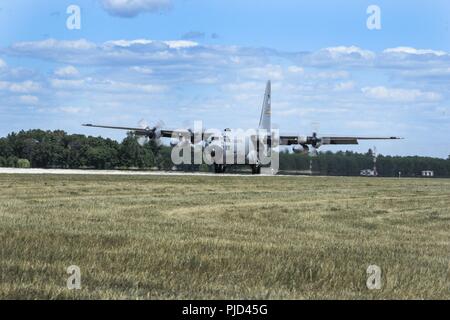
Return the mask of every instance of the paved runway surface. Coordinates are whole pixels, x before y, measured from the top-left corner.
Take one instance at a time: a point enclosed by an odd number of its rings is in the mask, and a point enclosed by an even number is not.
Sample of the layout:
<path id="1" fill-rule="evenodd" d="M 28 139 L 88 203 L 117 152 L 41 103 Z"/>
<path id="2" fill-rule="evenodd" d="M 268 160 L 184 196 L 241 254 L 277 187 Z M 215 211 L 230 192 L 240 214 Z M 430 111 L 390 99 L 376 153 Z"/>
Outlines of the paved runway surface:
<path id="1" fill-rule="evenodd" d="M 64 175 L 127 175 L 156 176 L 160 175 L 175 176 L 185 175 L 200 176 L 234 176 L 239 175 L 237 174 L 220 174 L 197 172 L 157 171 L 134 171 L 112 170 L 88 170 L 66 169 L 30 169 L 8 168 L 0 168 L 0 174 L 41 174 Z M 267 169 L 261 176 L 270 176 L 270 169 Z M 239 174 L 241 176 L 255 176 L 250 174 Z"/>

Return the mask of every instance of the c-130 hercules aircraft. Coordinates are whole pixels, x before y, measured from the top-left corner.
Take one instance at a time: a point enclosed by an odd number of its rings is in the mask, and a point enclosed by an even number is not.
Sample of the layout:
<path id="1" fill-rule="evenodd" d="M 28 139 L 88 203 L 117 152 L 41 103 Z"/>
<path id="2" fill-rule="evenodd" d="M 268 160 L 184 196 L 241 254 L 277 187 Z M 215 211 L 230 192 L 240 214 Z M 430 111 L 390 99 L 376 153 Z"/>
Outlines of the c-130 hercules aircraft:
<path id="1" fill-rule="evenodd" d="M 357 145 L 359 140 L 390 140 L 403 139 L 396 137 L 368 137 L 346 136 L 319 136 L 315 131 L 311 136 L 291 135 L 283 135 L 275 136 L 271 126 L 271 83 L 269 79 L 266 87 L 258 129 L 244 135 L 233 135 L 233 130 L 227 128 L 221 132 L 215 131 L 205 131 L 197 132 L 190 129 L 185 129 L 171 130 L 160 128 L 159 126 L 142 128 L 109 126 L 89 124 L 83 124 L 83 126 L 90 127 L 125 130 L 133 132 L 135 136 L 144 137 L 151 140 L 157 140 L 161 138 L 171 138 L 170 146 L 175 147 L 188 144 L 190 147 L 201 146 L 201 149 L 208 149 L 209 153 L 208 164 L 213 164 L 215 168 L 215 173 L 224 173 L 227 166 L 236 165 L 250 165 L 252 169 L 252 174 L 260 174 L 262 165 L 268 164 L 262 161 L 262 155 L 270 154 L 274 145 L 285 146 L 293 146 L 293 151 L 297 153 L 303 153 L 308 154 L 311 150 L 315 153 L 317 149 L 323 145 Z M 231 158 L 226 155 L 231 145 Z M 236 162 L 237 157 L 244 161 Z M 275 139 L 279 143 L 272 143 Z"/>

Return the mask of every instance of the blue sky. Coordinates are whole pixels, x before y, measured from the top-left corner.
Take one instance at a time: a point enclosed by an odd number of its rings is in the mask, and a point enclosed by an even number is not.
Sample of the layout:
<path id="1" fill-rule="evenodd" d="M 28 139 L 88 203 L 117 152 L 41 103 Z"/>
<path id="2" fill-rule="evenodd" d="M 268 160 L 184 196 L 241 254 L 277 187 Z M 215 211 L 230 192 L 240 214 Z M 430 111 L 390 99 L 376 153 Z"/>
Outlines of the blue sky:
<path id="1" fill-rule="evenodd" d="M 382 154 L 448 156 L 450 152 L 450 56 L 449 1 L 310 1 L 128 0 L 18 1 L 0 1 L 0 136 L 23 129 L 63 129 L 69 132 L 108 136 L 120 140 L 125 133 L 96 130 L 80 127 L 85 122 L 135 126 L 142 118 L 150 124 L 163 120 L 168 127 L 175 128 L 191 125 L 194 120 L 203 120 L 205 126 L 217 128 L 251 128 L 257 125 L 265 83 L 270 78 L 273 83 L 273 121 L 282 133 L 310 134 L 313 128 L 324 134 L 397 135 L 406 137 L 404 141 L 375 143 Z M 71 4 L 81 7 L 81 30 L 70 30 L 66 27 L 67 9 Z M 369 5 L 377 5 L 381 11 L 381 30 L 369 30 L 365 24 L 369 16 L 366 12 Z M 364 143 L 359 146 L 342 148 L 364 152 L 373 145 Z M 340 147 L 327 147 L 335 152 Z"/>

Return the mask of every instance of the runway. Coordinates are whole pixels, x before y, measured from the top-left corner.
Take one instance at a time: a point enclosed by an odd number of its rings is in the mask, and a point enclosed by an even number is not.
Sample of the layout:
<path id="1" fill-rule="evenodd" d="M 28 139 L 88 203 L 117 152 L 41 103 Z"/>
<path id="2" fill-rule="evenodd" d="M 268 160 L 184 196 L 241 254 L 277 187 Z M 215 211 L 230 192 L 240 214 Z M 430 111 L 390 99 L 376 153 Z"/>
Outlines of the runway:
<path id="1" fill-rule="evenodd" d="M 237 176 L 241 177 L 270 176 L 275 176 L 270 173 L 270 169 L 263 168 L 261 175 L 241 174 L 233 173 L 235 174 L 221 174 L 198 172 L 163 171 L 136 171 L 114 170 L 92 170 L 70 169 L 35 169 L 7 168 L 0 168 L 0 174 L 21 174 L 44 175 L 101 175 L 146 176 Z"/>

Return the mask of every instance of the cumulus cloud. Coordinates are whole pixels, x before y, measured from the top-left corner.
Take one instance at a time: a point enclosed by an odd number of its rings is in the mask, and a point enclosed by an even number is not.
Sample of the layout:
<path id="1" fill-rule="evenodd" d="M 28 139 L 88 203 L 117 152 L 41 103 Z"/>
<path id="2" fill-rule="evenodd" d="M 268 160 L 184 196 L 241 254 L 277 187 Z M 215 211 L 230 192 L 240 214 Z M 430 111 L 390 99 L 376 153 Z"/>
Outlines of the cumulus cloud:
<path id="1" fill-rule="evenodd" d="M 76 40 L 62 40 L 48 39 L 40 41 L 18 42 L 13 44 L 5 51 L 12 55 L 52 61 L 74 66 L 84 65 L 107 66 L 159 66 L 181 64 L 200 66 L 211 68 L 226 66 L 230 68 L 235 67 L 261 67 L 261 65 L 275 64 L 270 60 L 281 59 L 291 62 L 287 72 L 293 74 L 301 74 L 305 68 L 340 69 L 347 67 L 357 67 L 362 68 L 416 70 L 421 69 L 441 69 L 450 68 L 450 55 L 444 52 L 427 49 L 417 49 L 406 47 L 393 48 L 377 53 L 354 46 L 343 46 L 331 47 L 312 52 L 281 52 L 273 49 L 218 45 L 206 45 L 190 40 L 155 41 L 150 39 L 114 40 L 101 43 L 95 43 L 84 39 Z M 326 77 L 335 73 L 336 77 L 340 77 L 340 71 L 328 71 Z"/>
<path id="2" fill-rule="evenodd" d="M 320 66 L 324 67 L 337 64 L 344 65 L 363 65 L 367 66 L 374 62 L 376 55 L 375 53 L 369 50 L 365 50 L 355 46 L 340 46 L 336 47 L 330 47 L 322 49 L 316 52 L 309 53 L 300 55 L 300 57 L 303 61 L 309 65 L 314 66 Z"/>
<path id="3" fill-rule="evenodd" d="M 90 77 L 83 79 L 50 79 L 51 88 L 63 90 L 73 90 L 99 92 L 124 93 L 122 92 L 130 93 L 134 93 L 155 94 L 164 92 L 167 88 L 162 85 L 147 84 L 117 81 L 109 79 L 99 79 Z"/>
<path id="4" fill-rule="evenodd" d="M 202 46 L 196 42 L 185 40 L 163 41 L 157 41 L 145 39 L 108 41 L 103 43 L 95 43 L 84 40 L 64 41 L 60 41 L 52 39 L 30 42 L 19 42 L 12 45 L 8 50 L 11 55 L 22 56 L 73 65 L 109 65 L 113 66 L 124 65 L 128 65 L 132 66 L 136 65 L 160 63 L 166 61 L 173 63 L 181 62 L 200 63 L 210 63 L 212 59 L 220 63 L 223 58 L 223 63 L 228 63 L 232 61 L 233 57 L 240 54 L 239 50 L 233 47 L 227 48 L 222 48 Z"/>
<path id="5" fill-rule="evenodd" d="M 440 57 L 448 55 L 447 52 L 428 49 L 418 49 L 410 47 L 398 47 L 394 48 L 389 48 L 384 50 L 383 52 L 387 54 L 397 54 L 416 55 L 432 55 Z"/>
<path id="6" fill-rule="evenodd" d="M 147 39 L 137 39 L 135 40 L 120 40 L 108 41 L 104 43 L 104 46 L 108 48 L 120 47 L 125 48 L 137 48 L 141 47 L 144 48 L 146 47 L 150 49 L 160 50 L 167 49 L 183 49 L 196 47 L 199 45 L 197 42 L 185 40 L 160 41 L 156 41 Z"/>
<path id="7" fill-rule="evenodd" d="M 350 76 L 349 72 L 340 70 L 336 70 L 338 71 L 322 71 L 313 73 L 308 75 L 308 78 L 317 79 L 331 80 L 348 78 Z"/>
<path id="8" fill-rule="evenodd" d="M 339 58 L 343 57 L 350 56 L 357 58 L 361 58 L 369 60 L 375 58 L 375 53 L 372 52 L 368 50 L 364 50 L 358 47 L 354 46 L 347 47 L 345 46 L 339 46 L 337 47 L 331 47 L 323 49 L 322 52 L 329 54 L 332 58 Z"/>
<path id="9" fill-rule="evenodd" d="M 58 77 L 65 78 L 70 78 L 77 77 L 79 76 L 79 72 L 75 67 L 71 66 L 65 66 L 67 67 L 62 67 L 55 70 L 54 74 Z"/>
<path id="10" fill-rule="evenodd" d="M 261 67 L 245 68 L 242 70 L 242 74 L 244 74 L 246 78 L 247 77 L 253 79 L 263 79 L 282 80 L 284 77 L 284 72 L 282 66 L 269 64 L 270 65 L 263 66 Z"/>
<path id="11" fill-rule="evenodd" d="M 31 95 L 23 95 L 19 97 L 19 99 L 20 103 L 24 104 L 33 105 L 37 104 L 39 102 L 39 98 L 35 96 Z"/>
<path id="12" fill-rule="evenodd" d="M 446 68 L 450 67 L 450 54 L 443 51 L 427 49 L 418 49 L 410 47 L 399 47 L 395 48 L 390 48 L 383 51 L 377 58 L 377 66 L 383 68 L 406 69 L 414 70 L 436 68 Z"/>
<path id="13" fill-rule="evenodd" d="M 297 66 L 293 65 L 288 67 L 288 72 L 295 74 L 303 74 L 304 72 L 304 68 Z"/>
<path id="14" fill-rule="evenodd" d="M 4 81 L 0 81 L 0 90 L 7 90 L 13 93 L 27 93 L 36 92 L 40 90 L 41 88 L 40 84 L 36 82 L 32 81 L 16 82 Z"/>
<path id="15" fill-rule="evenodd" d="M 363 93 L 366 97 L 378 100 L 393 102 L 433 102 L 440 101 L 442 98 L 441 94 L 434 92 L 426 92 L 416 89 L 409 89 L 389 88 L 382 86 L 378 86 L 376 87 L 365 87 L 361 89 Z"/>
<path id="16" fill-rule="evenodd" d="M 217 46 L 201 45 L 195 41 L 184 40 L 159 41 L 147 39 L 123 40 L 116 40 L 99 43 L 90 42 L 84 39 L 69 41 L 62 40 L 48 39 L 40 41 L 19 42 L 12 44 L 7 50 L 11 55 L 28 57 L 73 65 L 137 65 L 159 63 L 167 61 L 171 63 L 184 62 L 200 64 L 225 64 L 229 66 L 235 64 L 245 64 L 250 65 L 254 62 L 259 63 L 258 58 L 265 59 L 270 56 L 276 55 L 276 51 L 267 49 L 245 48 L 234 46 Z"/>
<path id="17" fill-rule="evenodd" d="M 347 81 L 345 82 L 340 82 L 334 85 L 334 89 L 333 90 L 338 92 L 349 91 L 354 89 L 355 87 L 355 82 L 351 81 Z"/>
<path id="18" fill-rule="evenodd" d="M 153 74 L 153 69 L 146 67 L 136 66 L 132 66 L 131 68 L 130 66 L 130 70 L 140 74 L 149 75 Z"/>
<path id="19" fill-rule="evenodd" d="M 126 18 L 131 18 L 136 16 L 142 13 L 154 13 L 164 11 L 170 9 L 172 5 L 172 0 L 100 0 L 103 7 L 110 15 Z"/>
<path id="20" fill-rule="evenodd" d="M 418 79 L 435 80 L 441 80 L 448 81 L 450 78 L 450 67 L 443 67 L 441 68 L 416 69 L 410 70 L 405 70 L 400 73 L 400 76 L 406 79 L 410 79 L 414 80 Z"/>
<path id="21" fill-rule="evenodd" d="M 46 39 L 41 41 L 36 41 L 20 42 L 14 43 L 12 48 L 19 53 L 23 51 L 24 52 L 31 50 L 38 52 L 46 52 L 50 50 L 56 50 L 60 52 L 77 51 L 77 52 L 86 51 L 95 48 L 95 44 L 84 39 L 74 40 L 62 40 L 50 39 Z"/>
<path id="22" fill-rule="evenodd" d="M 57 110 L 61 112 L 74 115 L 82 113 L 85 113 L 90 111 L 90 108 L 84 108 L 68 106 L 62 106 L 64 107 L 59 107 Z"/>

